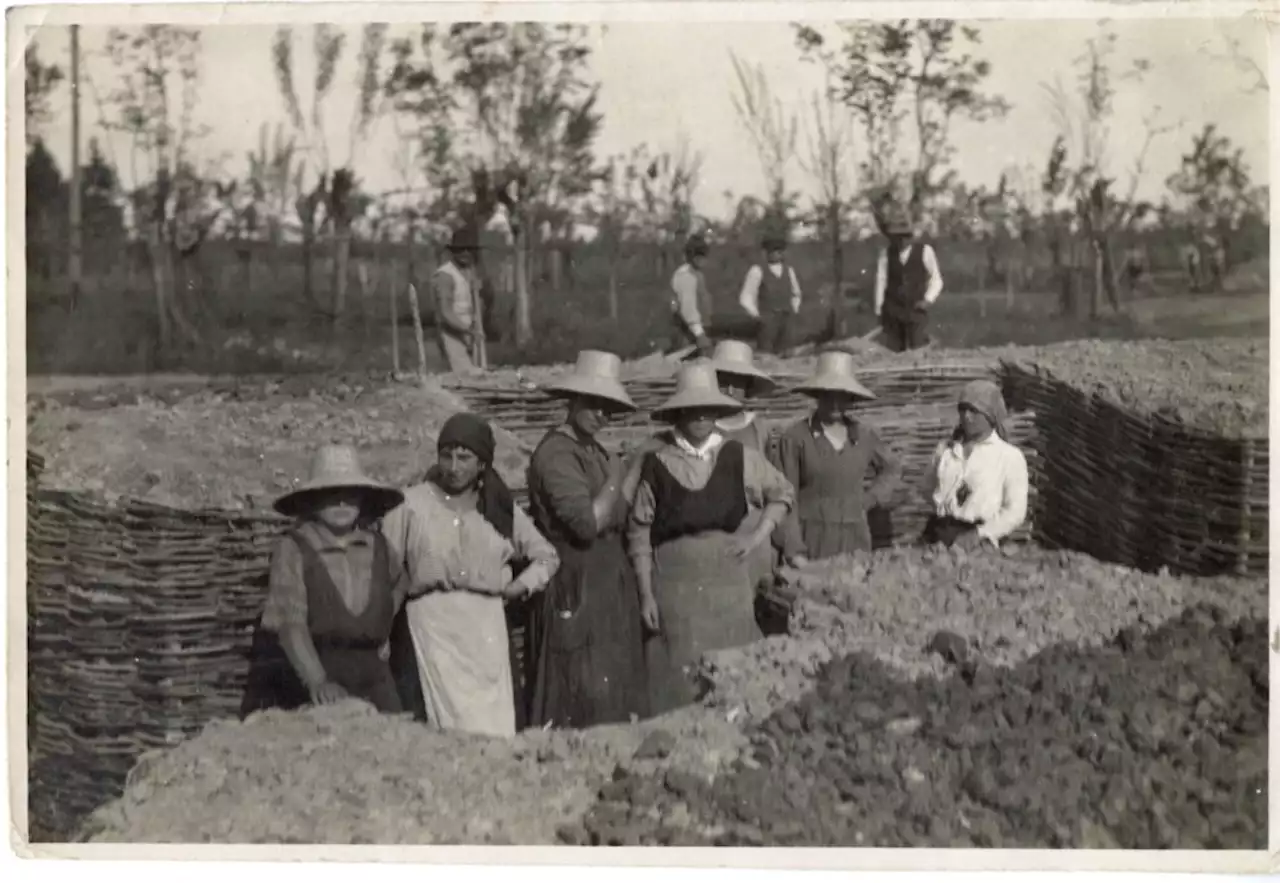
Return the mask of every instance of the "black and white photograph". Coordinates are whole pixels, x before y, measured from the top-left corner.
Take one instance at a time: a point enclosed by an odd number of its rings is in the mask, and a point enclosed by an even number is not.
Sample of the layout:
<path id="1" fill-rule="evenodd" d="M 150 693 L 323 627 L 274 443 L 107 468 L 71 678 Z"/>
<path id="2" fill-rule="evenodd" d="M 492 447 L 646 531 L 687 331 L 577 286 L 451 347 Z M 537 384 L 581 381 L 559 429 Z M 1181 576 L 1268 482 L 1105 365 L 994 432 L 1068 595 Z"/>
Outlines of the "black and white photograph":
<path id="1" fill-rule="evenodd" d="M 243 848 L 254 858 L 361 857 L 360 847 L 472 847 L 475 861 L 517 864 L 531 846 L 544 863 L 853 868 L 873 853 L 906 867 L 1126 868 L 1262 873 L 1275 866 L 1269 832 L 1270 77 L 1276 20 L 1261 4 L 987 3 L 880 4 L 602 3 L 184 4 L 13 7 L 9 13 L 9 464 L 11 559 L 9 718 L 14 849 L 25 857 L 130 856 L 152 847 Z"/>

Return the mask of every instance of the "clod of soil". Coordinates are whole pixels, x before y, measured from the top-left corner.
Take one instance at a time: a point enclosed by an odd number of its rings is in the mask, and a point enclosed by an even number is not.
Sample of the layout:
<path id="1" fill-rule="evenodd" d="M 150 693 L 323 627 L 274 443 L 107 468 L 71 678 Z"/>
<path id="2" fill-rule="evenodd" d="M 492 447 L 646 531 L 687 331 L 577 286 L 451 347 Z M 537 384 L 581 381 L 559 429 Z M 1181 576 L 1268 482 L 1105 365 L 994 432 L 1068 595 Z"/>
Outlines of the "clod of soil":
<path id="1" fill-rule="evenodd" d="M 576 835 L 594 844 L 1185 849 L 1262 849 L 1266 846 L 1267 706 L 1267 623 L 1260 617 L 1234 621 L 1221 609 L 1200 604 L 1153 632 L 1131 626 L 1104 648 L 1083 649 L 1069 642 L 1053 646 L 1012 669 L 981 665 L 971 675 L 909 681 L 863 652 L 829 663 L 810 694 L 772 715 L 753 735 L 754 750 L 708 784 L 690 783 L 675 789 L 666 777 L 644 776 L 602 795 Z"/>

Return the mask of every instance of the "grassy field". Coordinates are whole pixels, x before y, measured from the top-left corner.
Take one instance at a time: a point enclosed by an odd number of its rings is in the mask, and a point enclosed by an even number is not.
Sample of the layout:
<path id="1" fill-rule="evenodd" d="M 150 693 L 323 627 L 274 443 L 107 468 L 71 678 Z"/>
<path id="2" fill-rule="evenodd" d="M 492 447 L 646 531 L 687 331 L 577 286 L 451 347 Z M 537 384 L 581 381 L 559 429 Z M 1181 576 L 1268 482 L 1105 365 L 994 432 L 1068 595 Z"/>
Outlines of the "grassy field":
<path id="1" fill-rule="evenodd" d="M 409 276 L 403 261 L 368 264 L 375 286 L 367 292 L 352 282 L 345 321 L 336 331 L 321 309 L 328 297 L 329 268 L 324 260 L 316 262 L 316 300 L 303 298 L 297 267 L 267 261 L 248 268 L 207 256 L 183 269 L 181 303 L 204 341 L 162 358 L 156 353 L 153 299 L 142 274 L 118 272 L 91 276 L 77 310 L 70 310 L 64 284 L 31 279 L 28 292 L 28 374 L 123 375 L 169 372 L 224 374 L 389 370 L 393 365 L 389 316 L 391 288 L 404 293 Z M 933 312 L 931 333 L 943 346 L 960 348 L 1006 344 L 1039 344 L 1068 339 L 1215 336 L 1259 333 L 1268 316 L 1266 259 L 1241 267 L 1225 294 L 1191 294 L 1175 273 L 1162 269 L 1153 289 L 1125 303 L 1123 314 L 1105 314 L 1097 320 L 1063 318 L 1058 309 L 1043 272 L 1032 273 L 1032 289 L 1015 292 L 983 290 L 983 256 L 947 246 L 939 251 L 947 288 Z M 598 256 L 583 260 L 555 286 L 536 266 L 532 291 L 535 340 L 520 351 L 498 340 L 490 345 L 491 361 L 504 364 L 545 364 L 572 360 L 579 348 L 609 349 L 627 358 L 645 355 L 668 342 L 669 296 L 657 254 L 631 254 L 619 269 L 617 281 L 618 320 L 610 320 L 608 266 Z M 715 321 L 744 317 L 735 302 L 737 285 L 755 255 L 750 248 L 724 249 L 715 252 L 706 272 L 715 303 Z M 875 327 L 869 303 L 872 248 L 857 246 L 846 257 L 844 310 L 848 334 L 862 334 Z M 820 302 L 829 267 L 820 252 L 810 249 L 793 255 L 806 291 L 806 304 L 795 332 L 796 343 L 822 333 L 830 314 Z M 400 296 L 398 336 L 401 369 L 417 370 L 419 359 L 407 296 Z M 427 291 L 432 255 L 423 253 L 414 274 L 424 321 L 431 323 L 433 311 Z M 510 297 L 500 295 L 489 324 L 492 330 L 510 330 L 514 316 Z M 425 333 L 428 372 L 443 370 L 431 327 Z"/>

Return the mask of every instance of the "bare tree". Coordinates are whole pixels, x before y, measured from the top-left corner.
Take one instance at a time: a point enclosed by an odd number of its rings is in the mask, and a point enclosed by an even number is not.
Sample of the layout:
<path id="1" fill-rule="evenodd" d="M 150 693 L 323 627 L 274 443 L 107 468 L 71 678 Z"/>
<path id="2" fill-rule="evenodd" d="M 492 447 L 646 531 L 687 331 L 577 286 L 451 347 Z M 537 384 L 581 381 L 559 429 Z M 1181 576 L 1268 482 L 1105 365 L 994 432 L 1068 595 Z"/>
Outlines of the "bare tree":
<path id="1" fill-rule="evenodd" d="M 832 333 L 837 338 L 844 338 L 843 310 L 838 309 L 843 301 L 843 236 L 845 215 L 851 206 L 854 187 L 854 147 L 852 119 L 847 109 L 835 99 L 829 86 L 812 97 L 806 133 L 806 155 L 800 158 L 801 165 L 817 185 L 820 196 L 815 214 L 826 234 L 831 251 L 832 286 L 827 306 L 831 315 Z"/>
<path id="2" fill-rule="evenodd" d="M 57 65 L 45 65 L 40 60 L 38 50 L 34 43 L 28 43 L 24 51 L 25 76 L 24 81 L 24 108 L 26 144 L 31 145 L 40 134 L 41 127 L 48 122 L 51 115 L 49 100 L 53 91 L 64 78 L 62 70 Z"/>
<path id="3" fill-rule="evenodd" d="M 1118 198 L 1112 190 L 1117 181 L 1109 154 L 1112 119 L 1117 82 L 1142 82 L 1150 68 L 1148 61 L 1138 58 L 1129 70 L 1116 74 L 1114 56 L 1118 38 L 1104 22 L 1097 36 L 1087 41 L 1084 53 L 1075 60 L 1077 77 L 1074 93 L 1058 79 L 1043 86 L 1060 133 L 1052 152 L 1051 165 L 1055 173 L 1053 197 L 1068 197 L 1091 256 L 1093 282 L 1090 314 L 1097 318 L 1104 294 L 1114 311 L 1121 311 L 1112 240 L 1154 209 L 1150 204 L 1135 199 L 1146 171 L 1146 158 L 1154 141 L 1178 129 L 1182 123 L 1166 123 L 1160 106 L 1155 106 L 1143 119 L 1143 139 L 1130 169 L 1127 194 Z M 1072 308 L 1067 292 L 1071 286 L 1064 284 L 1064 309 Z"/>
<path id="4" fill-rule="evenodd" d="M 166 25 L 149 25 L 136 30 L 112 29 L 108 34 L 107 51 L 117 71 L 116 85 L 105 101 L 109 113 L 103 124 L 126 134 L 131 140 L 131 192 L 135 217 L 146 238 L 153 277 L 159 347 L 163 354 L 171 353 L 175 327 L 187 344 L 199 344 L 201 336 L 178 302 L 175 259 L 198 248 L 221 212 L 209 206 L 205 185 L 197 169 L 192 145 L 207 131 L 193 122 L 200 77 L 200 31 Z"/>
<path id="5" fill-rule="evenodd" d="M 737 83 L 737 90 L 732 96 L 733 105 L 740 122 L 752 141 L 765 179 L 769 203 L 775 213 L 787 214 L 788 205 L 786 182 L 788 169 L 795 156 L 798 131 L 797 115 L 789 110 L 781 99 L 773 94 L 762 66 L 749 67 L 731 52 L 730 57 Z"/>

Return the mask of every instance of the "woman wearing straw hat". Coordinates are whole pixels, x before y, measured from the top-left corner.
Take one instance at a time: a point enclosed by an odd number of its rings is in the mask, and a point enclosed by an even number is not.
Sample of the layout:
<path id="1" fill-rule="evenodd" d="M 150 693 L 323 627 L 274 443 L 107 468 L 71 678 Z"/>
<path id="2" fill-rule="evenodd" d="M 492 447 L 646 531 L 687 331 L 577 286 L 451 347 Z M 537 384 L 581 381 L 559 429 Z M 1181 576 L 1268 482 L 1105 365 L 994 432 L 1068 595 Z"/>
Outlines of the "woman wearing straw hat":
<path id="1" fill-rule="evenodd" d="M 401 704 L 392 672 L 383 654 L 402 597 L 395 581 L 399 572 L 375 521 L 404 498 L 401 492 L 367 476 L 360 467 L 356 453 L 350 446 L 328 445 L 317 450 L 308 479 L 275 502 L 276 511 L 298 520 L 275 547 L 271 560 L 267 600 L 254 641 L 251 670 L 241 711 L 242 716 L 270 707 L 295 708 L 308 703 L 329 704 L 351 696 L 368 701 L 383 712 L 400 712 Z"/>
<path id="2" fill-rule="evenodd" d="M 952 437 L 938 446 L 926 478 L 926 491 L 934 511 L 926 526 L 923 541 L 928 544 L 938 543 L 974 548 L 987 544 L 995 546 L 1021 526 L 1026 517 L 1029 480 L 1025 456 L 1008 438 L 1006 406 L 999 387 L 990 380 L 974 380 L 963 388 L 958 401 L 958 423 Z"/>
<path id="3" fill-rule="evenodd" d="M 626 517 L 640 479 L 638 456 L 629 463 L 605 450 L 596 437 L 613 415 L 637 410 L 620 380 L 621 359 L 610 352 L 582 351 L 572 374 L 544 388 L 567 403 L 566 421 L 546 434 L 532 455 L 528 476 L 531 514 L 538 529 L 555 545 L 562 564 L 532 614 L 529 645 L 535 668 L 531 721 L 534 725 L 578 728 L 646 716 L 647 701 L 639 588 L 624 545 Z"/>
<path id="4" fill-rule="evenodd" d="M 891 508 L 901 489 L 901 462 L 872 428 L 856 419 L 854 404 L 875 396 L 855 378 L 852 355 L 837 351 L 820 354 L 815 374 L 794 388 L 817 401 L 812 415 L 790 426 L 778 440 L 777 459 L 781 470 L 796 489 L 797 501 L 793 515 L 788 519 L 786 551 L 792 559 L 819 559 L 865 551 L 873 547 L 867 512 L 875 507 Z"/>
<path id="5" fill-rule="evenodd" d="M 726 439 L 716 431 L 715 420 L 740 412 L 743 405 L 720 391 L 711 361 L 699 359 L 681 368 L 674 395 L 652 414 L 672 426 L 671 438 L 660 450 L 645 455 L 628 531 L 629 549 L 640 586 L 642 616 L 650 634 L 644 645 L 650 686 L 650 714 L 659 714 L 697 699 L 693 676 L 702 653 L 746 644 L 760 636 L 755 618 L 751 560 L 754 550 L 769 542 L 773 529 L 792 507 L 793 491 L 785 479 L 759 451 Z M 738 533 L 752 506 L 764 510 L 755 531 L 747 535 Z"/>
<path id="6" fill-rule="evenodd" d="M 421 483 L 407 490 L 404 503 L 387 515 L 383 526 L 390 546 L 407 573 L 407 617 L 418 668 L 426 717 L 440 728 L 500 736 L 515 734 L 516 710 L 504 599 L 523 599 L 543 589 L 558 568 L 558 555 L 514 501 L 510 491 L 493 467 L 496 445 L 491 427 L 475 414 L 452 415 L 442 428 L 437 440 L 438 460 Z"/>

